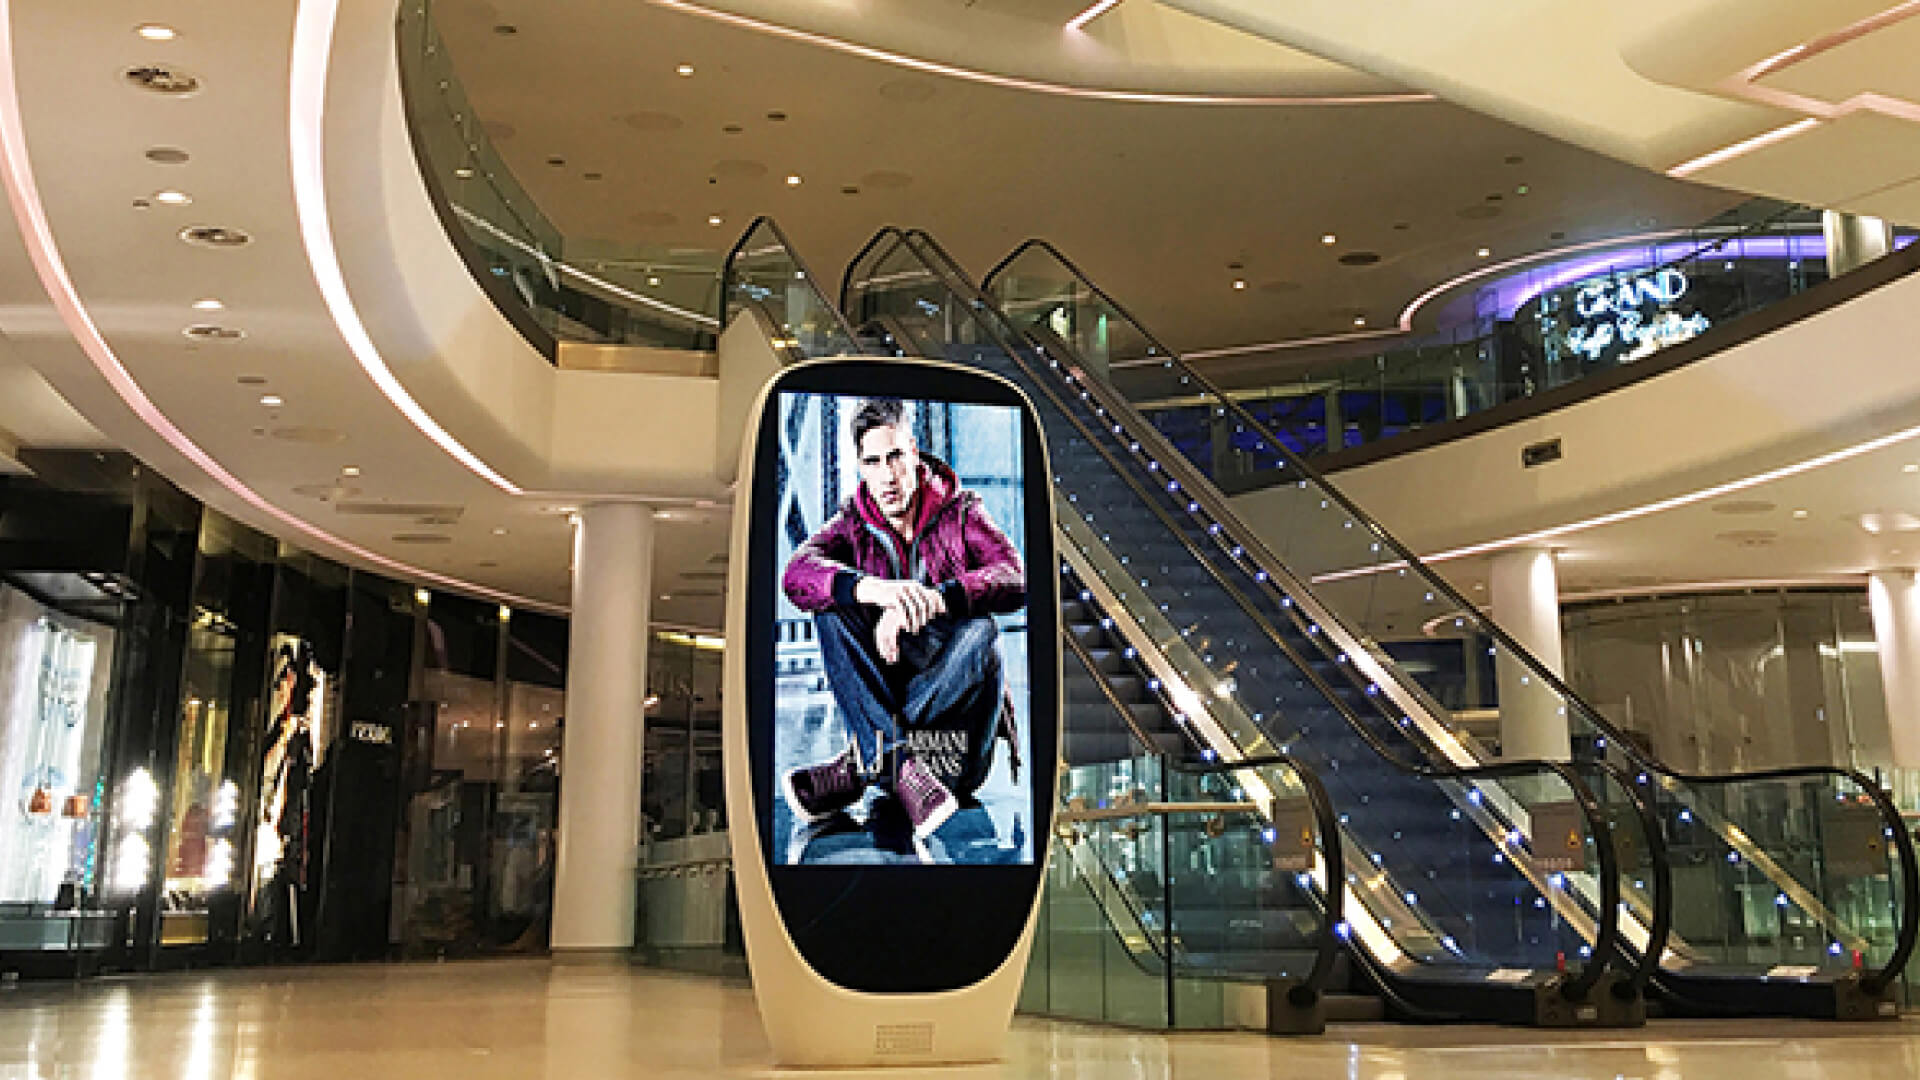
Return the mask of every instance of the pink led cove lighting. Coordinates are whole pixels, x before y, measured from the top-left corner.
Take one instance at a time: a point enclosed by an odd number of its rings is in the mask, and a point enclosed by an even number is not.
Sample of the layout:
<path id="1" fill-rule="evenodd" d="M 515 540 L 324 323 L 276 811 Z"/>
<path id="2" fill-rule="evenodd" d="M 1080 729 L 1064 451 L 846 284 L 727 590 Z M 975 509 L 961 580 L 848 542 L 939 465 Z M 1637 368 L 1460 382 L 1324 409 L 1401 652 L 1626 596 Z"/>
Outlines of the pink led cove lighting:
<path id="1" fill-rule="evenodd" d="M 1809 117 L 1686 161 L 1667 170 L 1668 175 L 1678 178 L 1685 177 L 1699 171 L 1745 155 L 1754 151 L 1796 136 L 1820 125 L 1822 121 L 1817 118 Z"/>
<path id="2" fill-rule="evenodd" d="M 402 385 L 382 357 L 351 299 L 331 236 L 324 171 L 323 144 L 326 78 L 339 0 L 301 0 L 296 13 L 290 67 L 289 147 L 295 203 L 301 233 L 317 286 L 349 350 L 383 395 L 422 433 L 475 474 L 512 496 L 526 492 L 489 466 L 436 422 Z"/>
<path id="3" fill-rule="evenodd" d="M 552 611 L 562 610 L 549 604 L 436 573 L 398 561 L 337 537 L 270 503 L 227 470 L 172 422 L 146 395 L 101 333 L 72 282 L 53 236 L 33 172 L 24 131 L 14 60 L 11 0 L 0 0 L 0 171 L 22 239 L 40 281 L 67 330 L 114 393 L 138 419 L 188 461 L 246 505 L 300 535 L 392 573 L 525 608 Z"/>
<path id="4" fill-rule="evenodd" d="M 1093 4 L 1075 16 L 1065 24 L 1065 29 L 1069 31 L 1080 31 L 1089 23 L 1120 4 L 1120 0 L 1097 0 Z"/>
<path id="5" fill-rule="evenodd" d="M 1274 106 L 1295 105 L 1348 105 L 1432 102 L 1435 96 L 1423 93 L 1329 96 L 1237 96 L 1087 88 L 1001 75 L 910 56 L 709 7 L 686 0 L 651 0 L 654 5 L 757 32 L 930 74 L 940 75 L 1010 89 L 1089 99 L 1161 104 Z"/>

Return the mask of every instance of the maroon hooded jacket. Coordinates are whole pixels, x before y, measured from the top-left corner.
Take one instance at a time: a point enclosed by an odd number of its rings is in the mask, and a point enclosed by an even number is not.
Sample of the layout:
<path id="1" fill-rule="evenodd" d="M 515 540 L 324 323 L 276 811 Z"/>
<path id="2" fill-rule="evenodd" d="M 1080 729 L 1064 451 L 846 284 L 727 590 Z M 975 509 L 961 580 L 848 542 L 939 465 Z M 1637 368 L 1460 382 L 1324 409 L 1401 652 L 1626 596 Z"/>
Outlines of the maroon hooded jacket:
<path id="1" fill-rule="evenodd" d="M 1025 605 L 1026 583 L 1020 556 L 1007 536 L 992 521 L 975 493 L 962 488 L 949 465 L 922 453 L 914 540 L 908 544 L 891 528 L 862 482 L 840 510 L 791 557 L 783 576 L 783 589 L 796 608 L 811 613 L 854 604 L 853 588 L 862 576 L 918 581 L 941 592 L 947 613 L 960 618 L 1017 611 Z"/>

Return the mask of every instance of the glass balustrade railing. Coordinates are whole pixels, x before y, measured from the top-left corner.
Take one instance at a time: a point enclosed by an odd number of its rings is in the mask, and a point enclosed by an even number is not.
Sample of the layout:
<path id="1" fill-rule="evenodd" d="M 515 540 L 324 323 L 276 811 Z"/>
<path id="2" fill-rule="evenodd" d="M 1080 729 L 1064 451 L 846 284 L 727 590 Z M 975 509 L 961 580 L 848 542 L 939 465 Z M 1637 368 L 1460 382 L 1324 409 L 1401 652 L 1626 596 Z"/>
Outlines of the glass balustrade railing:
<path id="1" fill-rule="evenodd" d="M 419 166 L 456 247 L 497 304 L 531 323 L 533 343 L 554 358 L 556 342 L 710 350 L 719 327 L 719 252 L 643 249 L 566 237 L 540 209 L 493 146 L 492 139 L 464 91 L 442 37 L 434 25 L 432 0 L 404 0 L 399 9 L 397 29 L 402 92 Z"/>
<path id="2" fill-rule="evenodd" d="M 995 370 L 1022 386 L 1038 406 L 1049 445 L 1063 528 L 1081 532 L 1086 573 L 1105 583 L 1107 612 L 1130 619 L 1143 649 L 1168 664 L 1175 710 L 1189 723 L 1209 725 L 1228 755 L 1291 752 L 1323 778 L 1344 815 L 1349 922 L 1370 954 L 1398 978 L 1447 982 L 1458 1001 L 1462 982 L 1480 986 L 1496 970 L 1522 990 L 1530 979 L 1561 979 L 1571 998 L 1583 997 L 1603 977 L 1617 937 L 1621 877 L 1607 817 L 1589 786 L 1566 766 L 1539 764 L 1420 766 L 1393 755 L 1386 740 L 1407 738 L 1399 717 L 1336 689 L 1328 663 L 1284 638 L 1250 595 L 1266 585 L 1250 572 L 1223 573 L 1202 550 L 1212 539 L 1181 521 L 1187 497 L 1158 467 L 1136 469 L 1127 456 L 1137 449 L 1084 384 L 1056 377 L 1049 359 L 1012 336 L 930 240 L 898 232 L 878 238 L 849 268 L 842 304 L 857 324 L 887 318 L 912 351 Z M 1585 900 L 1573 880 L 1592 867 L 1600 895 Z M 1242 781 L 1259 802 L 1269 797 L 1252 774 Z"/>
<path id="3" fill-rule="evenodd" d="M 1060 381 L 1109 427 L 1116 465 L 1153 484 L 1198 558 L 1223 577 L 1242 582 L 1247 601 L 1287 641 L 1355 692 L 1383 702 L 1442 759 L 1461 766 L 1556 744 L 1553 732 L 1570 729 L 1576 758 L 1610 765 L 1642 791 L 1642 802 L 1654 809 L 1675 869 L 1674 945 L 1662 958 L 1663 983 L 1675 997 L 1691 993 L 1686 980 L 1715 975 L 1817 977 L 1831 989 L 1847 978 L 1870 998 L 1882 992 L 1913 950 L 1917 880 L 1910 838 L 1887 795 L 1857 773 L 1822 767 L 1723 777 L 1694 776 L 1665 766 L 1584 701 L 1295 454 L 1253 414 L 1164 347 L 1055 251 L 1029 243 L 1017 260 L 1025 287 L 1013 318 L 1017 327 L 1059 364 Z M 1123 373 L 1082 358 L 1055 328 L 1093 325 L 1158 363 L 1155 379 L 1208 402 L 1213 431 L 1232 438 L 1270 483 L 1231 506 L 1205 475 L 1219 460 L 1210 449 L 1179 448 L 1135 407 L 1139 367 Z M 1500 746 L 1483 745 L 1454 712 L 1496 712 Z M 1417 648 L 1427 660 L 1439 646 L 1456 650 L 1458 663 L 1402 665 L 1393 653 Z M 1038 303 L 1031 283 L 1048 277 L 1061 283 L 1051 304 Z M 1734 895 L 1753 898 L 1736 911 L 1717 898 Z"/>
<path id="4" fill-rule="evenodd" d="M 1447 304 L 1448 327 L 1375 347 L 1380 332 L 1356 331 L 1356 341 L 1263 353 L 1257 370 L 1244 358 L 1219 358 L 1219 381 L 1234 400 L 1295 454 L 1316 455 L 1351 449 L 1445 423 L 1637 363 L 1717 326 L 1737 321 L 1829 279 L 1820 214 L 1805 207 L 1756 199 L 1695 228 L 1663 232 L 1634 242 L 1580 244 L 1558 258 L 1546 254 Z M 1125 317 L 1110 310 L 1043 248 L 1035 245 L 1018 250 L 989 275 L 990 291 L 1011 316 L 1044 322 L 1091 369 L 1104 374 L 1224 491 L 1239 492 L 1273 480 L 1250 436 L 1222 424 L 1207 400 L 1163 367 L 1164 354 Z M 1904 247 L 1914 235 L 1902 230 L 1895 242 Z"/>
<path id="5" fill-rule="evenodd" d="M 725 259 L 722 275 L 722 295 L 728 317 L 744 305 L 757 304 L 764 308 L 782 338 L 776 343 L 811 358 L 859 355 L 865 350 L 837 307 L 823 295 L 822 286 L 773 220 L 764 216 L 753 221 Z"/>

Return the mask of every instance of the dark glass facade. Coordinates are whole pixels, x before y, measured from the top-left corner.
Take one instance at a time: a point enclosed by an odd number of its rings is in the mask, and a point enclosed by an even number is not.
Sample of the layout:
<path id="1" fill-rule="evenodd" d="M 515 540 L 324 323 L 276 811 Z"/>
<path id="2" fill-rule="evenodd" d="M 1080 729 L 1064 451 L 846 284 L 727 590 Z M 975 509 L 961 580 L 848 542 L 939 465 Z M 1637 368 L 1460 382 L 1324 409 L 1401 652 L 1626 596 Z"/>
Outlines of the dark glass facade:
<path id="1" fill-rule="evenodd" d="M 0 476 L 0 971 L 35 976 L 212 965 L 371 960 L 545 948 L 568 634 L 566 620 L 405 585 L 296 550 L 209 510 L 123 454 L 30 453 L 31 476 Z"/>

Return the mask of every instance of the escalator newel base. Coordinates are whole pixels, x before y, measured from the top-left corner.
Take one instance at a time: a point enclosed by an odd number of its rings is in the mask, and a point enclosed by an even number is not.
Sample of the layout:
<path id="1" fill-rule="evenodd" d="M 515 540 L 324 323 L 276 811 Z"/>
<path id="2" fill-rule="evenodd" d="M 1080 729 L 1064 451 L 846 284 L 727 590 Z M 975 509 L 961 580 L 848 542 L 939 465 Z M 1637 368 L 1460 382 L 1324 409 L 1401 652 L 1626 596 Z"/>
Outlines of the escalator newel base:
<path id="1" fill-rule="evenodd" d="M 1582 1000 L 1567 1000 L 1556 981 L 1536 986 L 1533 1024 L 1540 1027 L 1563 1028 L 1579 1027 L 1598 1028 L 1624 1028 L 1644 1026 L 1646 1021 L 1646 1000 L 1638 991 L 1615 992 L 1616 985 L 1628 983 L 1622 975 L 1611 971 L 1604 974 Z"/>
<path id="2" fill-rule="evenodd" d="M 1844 1021 L 1897 1020 L 1901 1014 L 1891 985 L 1884 986 L 1876 992 L 1869 990 L 1862 979 L 1855 976 L 1839 980 L 1834 985 L 1834 1019 Z"/>
<path id="3" fill-rule="evenodd" d="M 1272 979 L 1267 982 L 1267 1033 L 1277 1035 L 1318 1035 L 1324 1033 L 1327 1025 L 1326 997 L 1295 978 Z"/>

